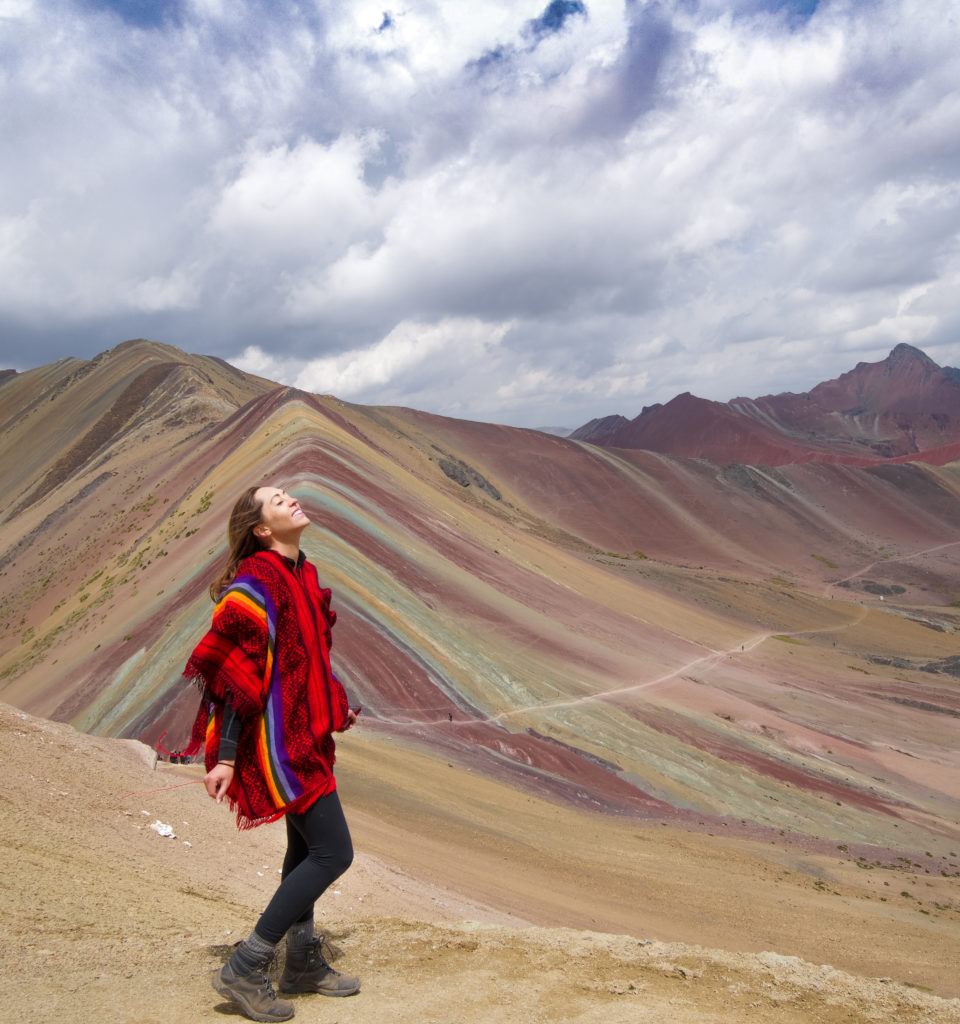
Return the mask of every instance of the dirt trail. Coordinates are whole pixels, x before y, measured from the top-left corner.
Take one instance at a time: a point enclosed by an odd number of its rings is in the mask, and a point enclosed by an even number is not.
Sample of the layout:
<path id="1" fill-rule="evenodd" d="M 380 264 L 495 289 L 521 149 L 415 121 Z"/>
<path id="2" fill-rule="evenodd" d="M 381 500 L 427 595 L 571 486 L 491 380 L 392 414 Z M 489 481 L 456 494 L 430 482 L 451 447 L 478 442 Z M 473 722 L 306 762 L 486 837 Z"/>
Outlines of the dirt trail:
<path id="1" fill-rule="evenodd" d="M 805 630 L 783 631 L 766 631 L 745 638 L 727 650 L 707 649 L 708 653 L 685 663 L 653 679 L 576 698 L 543 701 L 533 705 L 512 708 L 506 711 L 482 717 L 458 719 L 461 724 L 494 723 L 536 712 L 544 712 L 578 706 L 638 692 L 673 680 L 694 669 L 704 673 L 719 662 L 752 652 L 755 648 L 776 636 L 798 637 L 843 632 L 860 624 L 868 613 L 868 608 L 857 602 L 846 600 L 837 603 L 837 609 L 848 607 L 856 611 L 856 618 L 834 625 Z M 960 544 L 958 540 L 900 555 L 876 560 L 838 581 L 826 584 L 822 590 L 822 597 L 828 597 L 838 586 L 870 571 L 878 565 L 890 562 L 904 562 Z M 407 717 L 386 719 L 395 727 L 430 727 L 444 724 L 433 719 L 416 719 Z"/>
<path id="2" fill-rule="evenodd" d="M 229 815 L 206 799 L 189 769 L 154 768 L 140 745 L 95 738 L 0 705 L 0 757 L 5 777 L 0 865 L 7 883 L 0 893 L 0 1021 L 180 1024 L 238 1019 L 210 988 L 206 977 L 247 930 L 273 887 L 281 854 L 282 830 L 269 827 L 238 835 Z M 600 933 L 534 927 L 455 892 L 413 879 L 384 861 L 362 853 L 348 875 L 322 901 L 321 927 L 329 934 L 336 963 L 364 978 L 363 993 L 343 1002 L 303 996 L 297 1000 L 297 1021 L 414 1024 L 540 1022 L 701 1024 L 755 1022 L 845 1024 L 880 1021 L 914 1024 L 960 1024 L 960 999 L 945 999 L 892 981 L 870 980 L 774 953 L 737 953 Z M 156 820 L 173 827 L 175 838 L 164 838 L 150 827 Z"/>

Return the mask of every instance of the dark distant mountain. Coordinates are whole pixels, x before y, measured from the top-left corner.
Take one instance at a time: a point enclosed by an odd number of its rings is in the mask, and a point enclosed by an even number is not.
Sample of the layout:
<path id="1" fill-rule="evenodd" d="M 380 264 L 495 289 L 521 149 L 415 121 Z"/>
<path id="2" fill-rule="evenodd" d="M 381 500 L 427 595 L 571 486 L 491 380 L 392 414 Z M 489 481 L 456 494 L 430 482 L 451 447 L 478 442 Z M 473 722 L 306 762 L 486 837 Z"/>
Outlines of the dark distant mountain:
<path id="1" fill-rule="evenodd" d="M 705 459 L 721 464 L 736 463 L 778 465 L 813 461 L 865 465 L 891 460 L 924 459 L 924 453 L 938 451 L 934 462 L 946 457 L 960 440 L 960 369 L 941 367 L 921 351 L 907 344 L 899 344 L 879 363 L 861 363 L 838 378 L 821 383 L 806 393 L 770 395 L 754 399 L 739 396 L 727 403 L 713 402 L 685 392 L 663 405 L 648 406 L 633 421 L 617 415 L 591 421 L 573 433 L 571 438 L 607 447 L 640 448 L 675 455 Z"/>
<path id="2" fill-rule="evenodd" d="M 574 440 L 587 440 L 595 444 L 605 444 L 609 443 L 607 439 L 615 435 L 631 422 L 623 415 L 611 415 L 605 417 L 593 419 L 587 423 L 573 431 L 568 436 Z"/>
<path id="3" fill-rule="evenodd" d="M 612 429 L 587 431 L 587 427 L 580 428 L 570 438 L 608 447 L 636 448 L 695 458 L 703 458 L 723 464 L 734 462 L 773 465 L 803 461 L 809 448 L 794 443 L 776 431 L 741 414 L 728 405 L 700 398 L 686 391 L 665 404 L 648 407 L 631 422 L 619 416 L 593 422 L 603 424 L 615 420 L 622 421 Z"/>

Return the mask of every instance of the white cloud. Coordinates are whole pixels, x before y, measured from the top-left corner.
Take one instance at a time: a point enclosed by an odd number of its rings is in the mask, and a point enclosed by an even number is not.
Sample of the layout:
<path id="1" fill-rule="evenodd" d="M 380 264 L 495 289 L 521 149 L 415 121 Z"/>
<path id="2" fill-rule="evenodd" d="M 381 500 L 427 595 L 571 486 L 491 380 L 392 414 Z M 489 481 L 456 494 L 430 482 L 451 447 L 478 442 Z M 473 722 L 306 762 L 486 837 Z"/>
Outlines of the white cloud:
<path id="1" fill-rule="evenodd" d="M 374 401 L 386 385 L 403 375 L 420 371 L 427 362 L 436 362 L 445 353 L 465 362 L 486 357 L 499 345 L 510 326 L 509 322 L 493 324 L 481 320 L 451 318 L 432 324 L 405 321 L 399 324 L 376 344 L 308 361 L 277 358 L 257 346 L 249 346 L 232 362 L 243 370 L 265 375 L 303 390 Z"/>
<path id="2" fill-rule="evenodd" d="M 806 24 L 758 5 L 592 2 L 559 33 L 534 44 L 523 27 L 547 5 L 453 0 L 397 8 L 381 32 L 386 5 L 358 0 L 314 8 L 189 0 L 178 19 L 134 32 L 118 17 L 60 0 L 47 6 L 2 0 L 0 107 L 5 143 L 0 159 L 0 330 L 35 337 L 37 361 L 95 351 L 120 338 L 145 334 L 228 357 L 247 369 L 306 388 L 516 422 L 579 422 L 611 411 L 627 414 L 686 389 L 714 398 L 806 387 L 905 340 L 927 348 L 940 362 L 960 363 L 960 246 L 960 28 L 952 0 L 823 3 Z"/>
<path id="3" fill-rule="evenodd" d="M 235 366 L 243 371 L 262 376 L 280 383 L 293 384 L 302 365 L 302 361 L 287 359 L 273 355 L 267 352 L 259 345 L 250 345 L 237 355 L 232 356 L 230 362 Z"/>
<path id="4" fill-rule="evenodd" d="M 126 301 L 132 309 L 150 312 L 189 309 L 196 304 L 198 297 L 198 283 L 188 268 L 179 268 L 166 275 L 155 275 L 133 284 L 126 295 Z"/>
<path id="5" fill-rule="evenodd" d="M 0 0 L 0 18 L 5 19 L 13 19 L 25 17 L 32 13 L 34 6 L 34 0 Z"/>
<path id="6" fill-rule="evenodd" d="M 542 368 L 527 368 L 498 388 L 496 395 L 504 409 L 530 403 L 540 404 L 545 400 L 567 400 L 576 395 L 615 401 L 622 395 L 630 397 L 643 392 L 649 382 L 649 375 L 630 363 L 619 362 L 587 379 Z"/>
<path id="7" fill-rule="evenodd" d="M 509 323 L 491 324 L 476 320 L 452 319 L 431 325 L 409 322 L 401 323 L 375 345 L 308 362 L 297 375 L 296 385 L 302 389 L 334 393 L 351 397 L 370 393 L 404 373 L 417 368 L 443 350 L 453 351 L 466 362 L 499 344 L 509 327 Z"/>
<path id="8" fill-rule="evenodd" d="M 238 174 L 226 184 L 211 213 L 208 228 L 219 246 L 229 253 L 241 247 L 249 251 L 251 259 L 272 266 L 301 266 L 306 262 L 327 263 L 358 240 L 375 231 L 385 215 L 377 196 L 363 181 L 364 161 L 377 152 L 377 134 L 361 135 L 342 135 L 326 146 L 304 138 L 293 144 L 254 150 L 246 154 Z"/>

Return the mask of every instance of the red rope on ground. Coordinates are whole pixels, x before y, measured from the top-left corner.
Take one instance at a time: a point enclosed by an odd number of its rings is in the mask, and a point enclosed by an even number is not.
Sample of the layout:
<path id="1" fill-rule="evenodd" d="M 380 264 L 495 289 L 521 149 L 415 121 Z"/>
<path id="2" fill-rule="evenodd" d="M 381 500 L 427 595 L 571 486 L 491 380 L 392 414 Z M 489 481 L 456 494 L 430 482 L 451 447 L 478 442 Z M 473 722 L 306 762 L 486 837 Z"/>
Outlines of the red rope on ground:
<path id="1" fill-rule="evenodd" d="M 162 787 L 154 789 L 150 789 L 139 791 L 132 791 L 120 794 L 121 797 L 125 797 L 147 795 L 164 792 L 192 785 L 203 783 L 204 779 L 196 779 L 188 782 L 166 787 Z"/>

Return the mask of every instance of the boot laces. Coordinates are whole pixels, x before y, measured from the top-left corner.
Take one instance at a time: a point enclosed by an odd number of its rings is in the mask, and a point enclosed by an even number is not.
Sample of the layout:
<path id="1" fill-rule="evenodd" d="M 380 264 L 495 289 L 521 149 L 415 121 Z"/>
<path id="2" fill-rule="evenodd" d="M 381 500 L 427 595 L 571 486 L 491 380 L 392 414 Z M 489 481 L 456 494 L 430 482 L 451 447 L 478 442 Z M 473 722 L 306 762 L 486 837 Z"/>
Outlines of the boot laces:
<path id="1" fill-rule="evenodd" d="M 327 961 L 322 951 L 324 940 L 322 937 L 316 937 L 310 944 L 308 950 L 308 964 L 311 969 L 321 967 L 332 973 L 338 974 Z"/>
<path id="2" fill-rule="evenodd" d="M 261 974 L 257 980 L 257 991 L 263 994 L 268 1000 L 275 1000 L 277 997 L 271 981 L 266 974 Z"/>

